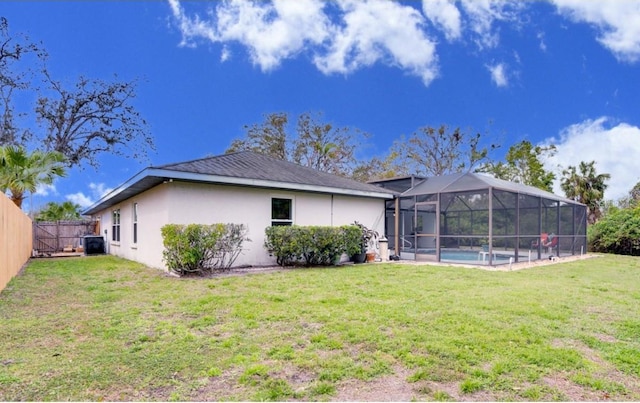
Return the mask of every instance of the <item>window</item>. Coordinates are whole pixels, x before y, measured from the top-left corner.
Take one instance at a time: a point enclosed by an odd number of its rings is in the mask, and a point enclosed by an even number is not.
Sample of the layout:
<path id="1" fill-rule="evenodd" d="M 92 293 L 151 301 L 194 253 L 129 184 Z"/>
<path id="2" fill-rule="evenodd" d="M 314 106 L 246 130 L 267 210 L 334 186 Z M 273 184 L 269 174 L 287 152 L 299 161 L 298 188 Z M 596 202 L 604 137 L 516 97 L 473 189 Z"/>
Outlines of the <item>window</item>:
<path id="1" fill-rule="evenodd" d="M 133 221 L 133 243 L 137 245 L 137 239 L 138 239 L 137 235 L 138 229 L 138 203 L 133 203 L 133 209 L 132 213 Z"/>
<path id="2" fill-rule="evenodd" d="M 292 199 L 272 198 L 272 226 L 289 226 L 293 224 L 292 213 Z"/>
<path id="3" fill-rule="evenodd" d="M 116 209 L 118 210 L 113 210 L 112 215 L 112 241 L 117 242 L 121 241 L 120 240 L 120 209 Z"/>

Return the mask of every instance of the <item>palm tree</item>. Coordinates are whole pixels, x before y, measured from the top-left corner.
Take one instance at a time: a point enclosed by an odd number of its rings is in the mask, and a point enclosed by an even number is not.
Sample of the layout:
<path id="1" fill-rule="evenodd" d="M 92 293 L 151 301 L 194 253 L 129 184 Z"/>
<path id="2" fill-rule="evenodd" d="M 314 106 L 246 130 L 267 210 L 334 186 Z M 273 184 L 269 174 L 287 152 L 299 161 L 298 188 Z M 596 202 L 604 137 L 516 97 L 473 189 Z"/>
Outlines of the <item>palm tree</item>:
<path id="1" fill-rule="evenodd" d="M 29 153 L 22 147 L 18 146 L 9 145 L 0 148 L 0 191 L 5 192 L 9 191 L 11 200 L 19 207 L 21 208 L 25 192 L 35 192 L 39 184 L 52 184 L 56 177 L 62 177 L 66 175 L 65 163 L 66 159 L 61 153 L 53 151 L 44 152 L 39 150 Z"/>
<path id="2" fill-rule="evenodd" d="M 40 211 L 36 217 L 36 221 L 58 221 L 65 220 L 69 221 L 74 220 L 79 220 L 81 217 L 80 210 L 81 206 L 66 200 L 64 203 L 48 202 L 44 209 Z"/>
<path id="3" fill-rule="evenodd" d="M 608 186 L 605 182 L 610 179 L 610 174 L 597 174 L 595 168 L 595 160 L 588 163 L 583 161 L 579 165 L 579 173 L 576 168 L 572 166 L 562 172 L 563 177 L 561 181 L 561 187 L 567 197 L 584 204 L 587 206 L 588 219 L 589 225 L 594 223 L 602 216 L 601 207 L 604 197 L 604 192 Z"/>

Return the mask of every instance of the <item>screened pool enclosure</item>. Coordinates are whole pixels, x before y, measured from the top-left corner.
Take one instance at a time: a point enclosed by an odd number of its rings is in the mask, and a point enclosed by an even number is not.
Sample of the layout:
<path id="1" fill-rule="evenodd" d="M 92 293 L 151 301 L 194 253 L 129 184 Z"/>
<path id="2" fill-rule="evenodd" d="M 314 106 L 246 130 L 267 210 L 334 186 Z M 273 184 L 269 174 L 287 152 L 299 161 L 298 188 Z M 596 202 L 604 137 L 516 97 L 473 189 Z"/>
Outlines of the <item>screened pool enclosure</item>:
<path id="1" fill-rule="evenodd" d="M 377 182 L 379 186 L 397 189 L 404 184 L 406 189 L 398 198 L 386 204 L 386 233 L 392 254 L 399 255 L 401 259 L 487 265 L 496 265 L 547 259 L 551 256 L 566 256 L 586 253 L 586 206 L 573 201 L 533 187 L 496 179 L 486 175 L 471 173 L 463 173 L 429 178 L 404 178 Z"/>

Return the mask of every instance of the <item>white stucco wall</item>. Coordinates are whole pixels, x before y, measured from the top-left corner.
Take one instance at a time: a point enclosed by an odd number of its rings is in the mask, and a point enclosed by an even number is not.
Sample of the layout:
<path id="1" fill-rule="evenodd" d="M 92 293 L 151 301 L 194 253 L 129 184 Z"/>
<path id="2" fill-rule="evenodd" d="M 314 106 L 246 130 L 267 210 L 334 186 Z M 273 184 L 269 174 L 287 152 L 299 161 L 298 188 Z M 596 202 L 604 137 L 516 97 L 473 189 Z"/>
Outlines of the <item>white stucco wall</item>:
<path id="1" fill-rule="evenodd" d="M 271 225 L 271 198 L 287 198 L 293 200 L 293 224 L 298 225 L 329 225 L 338 226 L 358 221 L 369 227 L 374 228 L 382 234 L 384 230 L 384 200 L 378 199 L 289 191 L 233 186 L 202 184 L 176 181 L 160 185 L 101 213 L 101 228 L 108 230 L 107 244 L 109 253 L 140 262 L 152 267 L 165 269 L 162 259 L 163 244 L 160 229 L 164 224 L 190 224 L 235 223 L 248 225 L 250 242 L 244 244 L 245 249 L 236 262 L 235 266 L 250 265 L 269 265 L 276 263 L 263 247 L 265 228 Z M 121 242 L 111 242 L 111 214 L 116 207 L 121 209 Z M 138 245 L 132 245 L 132 211 L 134 202 L 138 203 Z"/>
<path id="2" fill-rule="evenodd" d="M 143 263 L 152 267 L 163 268 L 162 255 L 163 244 L 160 228 L 168 222 L 167 198 L 170 184 L 162 184 L 100 213 L 100 223 L 102 234 L 105 235 L 107 253 Z M 120 208 L 120 242 L 112 242 L 112 211 Z M 138 244 L 133 243 L 133 203 L 138 203 Z"/>

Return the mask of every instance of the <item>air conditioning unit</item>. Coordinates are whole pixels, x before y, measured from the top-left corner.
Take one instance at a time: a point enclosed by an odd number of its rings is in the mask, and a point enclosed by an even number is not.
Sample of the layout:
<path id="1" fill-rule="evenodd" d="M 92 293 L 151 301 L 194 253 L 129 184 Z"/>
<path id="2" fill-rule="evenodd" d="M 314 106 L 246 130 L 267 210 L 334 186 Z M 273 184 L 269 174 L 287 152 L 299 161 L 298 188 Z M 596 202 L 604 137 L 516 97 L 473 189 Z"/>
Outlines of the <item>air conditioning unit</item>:
<path id="1" fill-rule="evenodd" d="M 88 235 L 83 237 L 84 241 L 84 254 L 86 255 L 105 254 L 105 247 L 104 238 L 99 235 Z"/>

